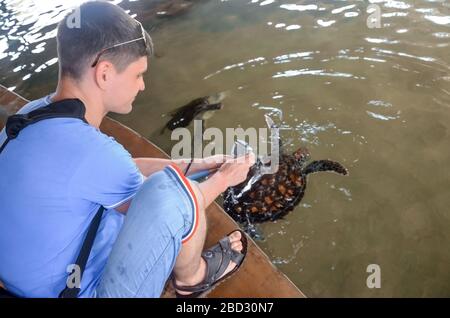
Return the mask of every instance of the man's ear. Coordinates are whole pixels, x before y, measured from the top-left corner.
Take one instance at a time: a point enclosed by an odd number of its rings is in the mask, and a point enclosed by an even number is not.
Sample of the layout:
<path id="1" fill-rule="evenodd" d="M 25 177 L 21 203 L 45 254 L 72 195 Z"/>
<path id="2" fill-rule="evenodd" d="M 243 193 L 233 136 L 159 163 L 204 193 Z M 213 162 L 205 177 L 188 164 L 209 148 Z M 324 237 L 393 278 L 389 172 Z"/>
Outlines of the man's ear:
<path id="1" fill-rule="evenodd" d="M 100 61 L 97 65 L 96 67 L 94 77 L 95 75 L 95 80 L 100 89 L 104 90 L 108 89 L 107 88 L 110 82 L 113 75 L 114 77 L 115 69 L 112 63 L 108 61 Z"/>

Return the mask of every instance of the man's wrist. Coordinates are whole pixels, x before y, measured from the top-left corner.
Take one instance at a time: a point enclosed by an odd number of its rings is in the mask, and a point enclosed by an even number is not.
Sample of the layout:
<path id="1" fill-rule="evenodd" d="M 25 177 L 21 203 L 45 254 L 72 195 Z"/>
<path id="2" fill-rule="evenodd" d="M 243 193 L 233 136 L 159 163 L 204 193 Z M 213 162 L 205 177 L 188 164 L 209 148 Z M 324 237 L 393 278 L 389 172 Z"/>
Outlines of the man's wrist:
<path id="1" fill-rule="evenodd" d="M 220 191 L 220 193 L 223 193 L 229 186 L 229 184 L 228 179 L 224 173 L 219 170 L 210 177 L 209 180 L 214 183 L 214 186 L 218 188 Z"/>
<path id="2" fill-rule="evenodd" d="M 201 163 L 204 168 L 209 169 L 213 169 L 218 168 L 223 164 L 223 160 L 221 161 L 219 161 L 218 157 L 209 157 L 205 158 L 202 158 Z"/>

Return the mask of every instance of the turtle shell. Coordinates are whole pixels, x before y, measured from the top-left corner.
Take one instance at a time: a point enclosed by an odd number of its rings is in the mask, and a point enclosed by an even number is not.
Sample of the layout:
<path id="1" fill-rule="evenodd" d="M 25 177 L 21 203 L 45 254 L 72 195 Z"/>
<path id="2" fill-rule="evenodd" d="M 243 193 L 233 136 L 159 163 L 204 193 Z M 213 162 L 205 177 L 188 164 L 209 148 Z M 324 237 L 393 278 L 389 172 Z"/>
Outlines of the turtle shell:
<path id="1" fill-rule="evenodd" d="M 273 174 L 265 174 L 256 182 L 252 185 L 250 189 L 240 196 L 236 197 L 247 184 L 252 176 L 258 171 L 254 165 L 250 170 L 246 180 L 242 183 L 236 186 L 228 188 L 224 195 L 224 210 L 237 221 L 243 223 L 253 223 L 279 219 L 294 209 L 294 208 L 303 198 L 306 187 L 306 175 L 302 171 L 305 162 L 309 155 L 306 149 L 301 148 L 292 154 L 280 154 L 279 165 L 277 172 Z"/>

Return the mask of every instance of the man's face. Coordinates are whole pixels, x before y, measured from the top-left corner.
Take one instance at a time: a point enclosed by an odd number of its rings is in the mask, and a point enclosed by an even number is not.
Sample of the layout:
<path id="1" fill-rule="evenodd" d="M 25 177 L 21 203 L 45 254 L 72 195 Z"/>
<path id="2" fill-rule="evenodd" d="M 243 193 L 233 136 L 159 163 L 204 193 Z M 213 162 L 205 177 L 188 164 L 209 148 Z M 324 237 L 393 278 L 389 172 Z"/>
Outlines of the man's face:
<path id="1" fill-rule="evenodd" d="M 133 62 L 123 71 L 120 73 L 115 72 L 108 87 L 107 97 L 105 103 L 108 111 L 121 114 L 126 114 L 132 111 L 132 103 L 133 103 L 138 93 L 146 88 L 145 87 L 143 76 L 147 69 L 147 57 L 144 56 Z"/>

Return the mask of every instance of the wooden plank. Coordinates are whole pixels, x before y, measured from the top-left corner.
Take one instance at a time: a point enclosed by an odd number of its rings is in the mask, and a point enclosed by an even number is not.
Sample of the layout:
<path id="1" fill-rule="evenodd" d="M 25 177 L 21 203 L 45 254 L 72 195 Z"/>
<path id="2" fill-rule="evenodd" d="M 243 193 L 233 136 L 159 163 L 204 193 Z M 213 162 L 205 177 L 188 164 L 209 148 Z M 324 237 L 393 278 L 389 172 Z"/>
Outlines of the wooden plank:
<path id="1" fill-rule="evenodd" d="M 273 265 L 267 256 L 255 243 L 252 239 L 249 239 L 249 244 L 248 253 L 245 262 L 237 273 L 214 289 L 207 297 L 228 298 L 236 298 L 247 297 L 258 298 L 291 297 L 305 297 L 303 293 L 280 271 Z M 110 118 L 106 117 L 103 121 L 100 128 L 102 132 L 113 137 L 127 149 L 133 157 L 147 157 L 168 158 L 168 155 L 145 138 L 129 128 Z M 206 246 L 210 246 L 214 244 L 225 235 L 238 227 L 234 220 L 229 217 L 217 203 L 213 203 L 207 208 L 208 232 L 206 242 Z M 19 109 L 27 102 L 24 98 L 14 94 L 1 94 L 2 89 L 4 93 L 5 88 L 0 85 L 0 109 L 5 105 L 7 106 L 3 108 L 9 114 L 11 114 Z M 173 297 L 173 289 L 169 286 L 163 297 Z"/>

